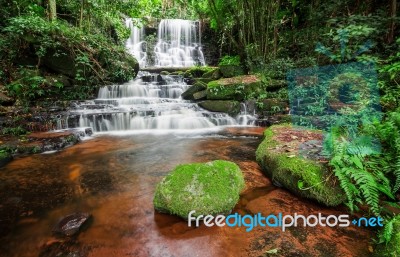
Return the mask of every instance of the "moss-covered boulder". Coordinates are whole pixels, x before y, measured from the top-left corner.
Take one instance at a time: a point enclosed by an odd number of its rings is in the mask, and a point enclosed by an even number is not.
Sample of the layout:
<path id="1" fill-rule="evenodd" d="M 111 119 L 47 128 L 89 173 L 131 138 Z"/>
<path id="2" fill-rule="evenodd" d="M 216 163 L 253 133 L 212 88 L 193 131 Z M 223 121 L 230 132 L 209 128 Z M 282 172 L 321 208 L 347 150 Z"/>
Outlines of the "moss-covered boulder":
<path id="1" fill-rule="evenodd" d="M 183 75 L 184 75 L 185 78 L 202 78 L 202 76 L 206 73 L 212 72 L 216 70 L 218 68 L 216 67 L 200 66 L 202 67 L 196 67 L 190 68 L 190 69 L 185 71 Z"/>
<path id="2" fill-rule="evenodd" d="M 223 77 L 228 78 L 243 75 L 245 74 L 244 70 L 241 66 L 237 65 L 220 65 L 219 67 L 221 72 L 223 76 Z"/>
<path id="3" fill-rule="evenodd" d="M 205 215 L 228 214 L 234 207 L 239 199 L 239 195 L 244 187 L 244 180 L 243 175 L 239 167 L 235 163 L 219 160 L 206 163 L 198 163 L 179 165 L 160 182 L 157 186 L 153 202 L 156 210 L 160 212 L 177 215 L 186 219 L 190 211 L 195 210 L 194 216 Z"/>
<path id="4" fill-rule="evenodd" d="M 214 100 L 216 101 L 211 100 L 207 100 L 199 103 L 200 107 L 201 107 L 209 111 L 216 112 L 221 112 L 226 113 L 232 116 L 233 116 L 237 115 L 240 111 L 240 102 L 232 100 Z"/>
<path id="5" fill-rule="evenodd" d="M 200 91 L 193 94 L 194 101 L 195 100 L 201 100 L 206 99 L 207 95 L 207 91 L 205 90 L 201 91 Z"/>
<path id="6" fill-rule="evenodd" d="M 269 99 L 263 99 L 261 105 L 258 105 L 259 109 L 259 111 L 265 112 L 269 115 L 277 114 L 281 113 L 285 113 L 288 111 L 285 111 L 289 108 L 289 104 L 287 100 L 288 99 L 271 98 L 267 98 Z"/>
<path id="7" fill-rule="evenodd" d="M 214 79 L 210 78 L 197 78 L 193 80 L 197 82 L 195 83 L 199 82 L 207 84 L 212 81 L 214 81 Z"/>
<path id="8" fill-rule="evenodd" d="M 303 154 L 299 153 L 300 146 L 305 142 L 317 142 L 322 140 L 322 132 L 294 128 L 290 125 L 273 125 L 264 132 L 264 139 L 257 149 L 256 156 L 258 162 L 267 176 L 277 183 L 299 196 L 315 200 L 327 206 L 337 206 L 344 202 L 346 198 L 344 193 L 335 180 L 331 173 L 324 164 L 327 161 L 319 161 L 317 158 L 307 157 L 304 152 L 312 152 L 316 149 L 303 149 Z"/>
<path id="9" fill-rule="evenodd" d="M 203 74 L 202 77 L 203 78 L 209 79 L 216 80 L 220 79 L 222 76 L 222 74 L 219 68 L 218 69 L 212 70 Z"/>
<path id="10" fill-rule="evenodd" d="M 258 95 L 264 91 L 260 78 L 255 75 L 247 75 L 231 78 L 227 78 L 214 81 L 207 84 L 207 99 L 214 100 L 227 100 L 231 99 L 240 101 L 247 98 Z"/>
<path id="11" fill-rule="evenodd" d="M 389 225 L 386 226 L 391 226 L 391 236 L 390 240 L 387 244 L 383 243 L 379 244 L 376 248 L 374 252 L 374 256 L 377 257 L 396 257 L 400 256 L 400 215 L 397 215 L 391 220 Z M 390 227 L 385 227 L 386 231 L 390 231 Z"/>
<path id="12" fill-rule="evenodd" d="M 193 95 L 198 92 L 203 91 L 206 89 L 207 89 L 207 85 L 201 82 L 197 82 L 186 90 L 186 91 L 181 94 L 181 97 L 186 100 L 195 100 Z"/>

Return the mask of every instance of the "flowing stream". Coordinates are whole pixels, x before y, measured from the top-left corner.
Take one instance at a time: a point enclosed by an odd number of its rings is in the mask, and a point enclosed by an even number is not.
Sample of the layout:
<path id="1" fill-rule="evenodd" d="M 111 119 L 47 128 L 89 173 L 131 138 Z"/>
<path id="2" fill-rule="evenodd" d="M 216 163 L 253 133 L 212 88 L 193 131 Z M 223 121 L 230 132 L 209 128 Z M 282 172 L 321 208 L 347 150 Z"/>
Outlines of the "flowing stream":
<path id="1" fill-rule="evenodd" d="M 74 119 L 70 119 L 70 117 L 75 117 L 75 124 L 68 125 L 71 127 L 92 127 L 95 132 L 123 131 L 138 132 L 154 131 L 161 132 L 181 131 L 186 132 L 196 132 L 204 130 L 215 130 L 225 126 L 252 125 L 256 119 L 255 116 L 248 114 L 245 106 L 242 106 L 242 111 L 237 117 L 232 117 L 224 113 L 220 113 L 207 111 L 201 108 L 195 103 L 181 99 L 181 94 L 189 88 L 181 76 L 158 75 L 156 74 L 151 75 L 147 74 L 133 81 L 120 85 L 106 86 L 101 88 L 98 94 L 98 98 L 92 101 L 87 101 L 75 104 L 68 117 L 73 124 Z M 68 122 L 60 122 L 60 124 L 68 124 Z M 61 129 L 66 127 L 58 127 Z"/>
<path id="2" fill-rule="evenodd" d="M 255 160 L 254 152 L 261 139 L 263 128 L 231 127 L 219 131 L 188 134 L 181 133 L 133 135 L 99 135 L 57 153 L 34 155 L 16 159 L 0 170 L 0 257 L 38 257 L 71 256 L 88 257 L 131 256 L 141 257 L 154 256 L 262 256 L 266 251 L 277 248 L 285 256 L 368 256 L 369 239 L 373 232 L 363 228 L 296 228 L 283 232 L 276 228 L 258 227 L 247 233 L 244 227 L 188 227 L 187 222 L 171 215 L 161 214 L 154 211 L 152 202 L 156 184 L 172 169 L 178 164 L 194 162 L 203 162 L 219 159 L 229 160 L 238 164 L 245 175 L 246 188 L 233 212 L 242 214 L 261 213 L 265 216 L 271 213 L 300 213 L 304 215 L 318 213 L 339 215 L 344 208 L 325 208 L 311 202 L 300 199 L 284 190 L 273 186 L 261 172 Z M 89 212 L 94 218 L 79 235 L 71 238 L 60 238 L 53 235 L 52 229 L 60 218 L 75 212 Z"/>

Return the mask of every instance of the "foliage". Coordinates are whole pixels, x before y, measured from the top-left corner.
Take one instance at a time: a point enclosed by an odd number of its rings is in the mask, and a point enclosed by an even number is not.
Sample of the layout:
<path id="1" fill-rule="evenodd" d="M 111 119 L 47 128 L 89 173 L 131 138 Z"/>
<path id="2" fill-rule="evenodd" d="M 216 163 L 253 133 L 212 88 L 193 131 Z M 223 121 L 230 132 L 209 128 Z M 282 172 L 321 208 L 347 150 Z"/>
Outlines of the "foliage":
<path id="1" fill-rule="evenodd" d="M 16 126 L 18 127 L 7 127 L 2 129 L 1 133 L 4 135 L 11 135 L 16 136 L 23 135 L 27 134 L 27 131 L 23 128 L 20 126 Z"/>
<path id="2" fill-rule="evenodd" d="M 346 138 L 343 133 L 336 129 L 328 137 L 327 148 L 332 149 L 332 157 L 330 164 L 334 169 L 336 175 L 339 179 L 340 183 L 346 194 L 348 200 L 347 204 L 351 211 L 357 210 L 357 205 L 362 204 L 367 204 L 371 211 L 378 216 L 381 212 L 380 199 L 384 196 L 394 200 L 394 195 L 400 187 L 400 115 L 397 111 L 389 114 L 384 122 L 377 122 L 370 124 L 365 124 L 357 138 L 349 139 L 348 133 Z M 383 147 L 379 149 L 375 139 L 379 139 Z"/>
<path id="3" fill-rule="evenodd" d="M 231 56 L 227 55 L 223 57 L 222 57 L 219 63 L 219 66 L 228 66 L 226 65 L 239 66 L 240 64 L 240 57 L 236 55 L 237 56 Z"/>
<path id="4" fill-rule="evenodd" d="M 400 255 L 400 249 L 399 245 L 400 241 L 400 215 L 396 215 L 385 219 L 384 228 L 378 232 L 378 238 L 376 252 L 377 254 L 374 256 L 385 257 L 394 257 Z"/>
<path id="5" fill-rule="evenodd" d="M 61 20 L 49 22 L 38 16 L 21 16 L 10 18 L 0 37 L 1 43 L 0 49 L 1 65 L 5 67 L 7 87 L 11 95 L 16 97 L 27 103 L 38 98 L 49 97 L 59 94 L 70 96 L 76 92 L 64 87 L 63 83 L 53 83 L 50 87 L 44 78 L 46 69 L 52 69 L 70 76 L 76 86 L 83 86 L 78 90 L 90 89 L 82 94 L 86 97 L 94 90 L 89 88 L 114 82 L 123 82 L 131 79 L 136 75 L 134 70 L 137 64 L 133 57 L 129 56 L 122 47 L 116 45 L 109 39 L 100 34 L 89 34 Z M 26 58 L 27 54 L 32 63 L 19 65 L 20 59 Z"/>

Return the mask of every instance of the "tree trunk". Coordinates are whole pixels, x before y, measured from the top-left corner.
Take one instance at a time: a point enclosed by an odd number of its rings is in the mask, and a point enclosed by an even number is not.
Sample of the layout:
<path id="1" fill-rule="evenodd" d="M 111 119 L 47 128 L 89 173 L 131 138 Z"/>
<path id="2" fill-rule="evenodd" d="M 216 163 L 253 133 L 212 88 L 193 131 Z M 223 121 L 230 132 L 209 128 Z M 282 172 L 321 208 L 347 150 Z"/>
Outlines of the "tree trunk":
<path id="1" fill-rule="evenodd" d="M 391 21 L 389 29 L 389 31 L 388 35 L 387 40 L 389 44 L 393 43 L 394 39 L 395 29 L 396 23 L 395 21 L 397 9 L 397 0 L 392 0 L 390 6 L 390 11 Z"/>
<path id="2" fill-rule="evenodd" d="M 49 20 L 52 21 L 56 20 L 57 16 L 56 7 L 56 0 L 48 0 L 48 4 L 49 16 Z"/>

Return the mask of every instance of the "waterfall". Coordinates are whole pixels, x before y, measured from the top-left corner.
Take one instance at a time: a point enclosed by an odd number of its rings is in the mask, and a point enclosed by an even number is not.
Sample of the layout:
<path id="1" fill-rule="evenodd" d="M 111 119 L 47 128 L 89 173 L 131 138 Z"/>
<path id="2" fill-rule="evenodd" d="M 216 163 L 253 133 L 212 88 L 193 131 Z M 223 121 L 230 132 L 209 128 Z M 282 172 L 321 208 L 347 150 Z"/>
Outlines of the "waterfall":
<path id="1" fill-rule="evenodd" d="M 182 77 L 169 75 L 163 76 L 156 76 L 148 74 L 142 77 L 124 84 L 101 87 L 98 93 L 98 98 L 94 100 L 76 103 L 70 112 L 70 116 L 77 119 L 76 126 L 83 127 L 91 127 L 94 132 L 119 131 L 134 130 L 134 131 L 163 130 L 194 130 L 216 128 L 220 126 L 230 126 L 245 125 L 243 122 L 239 123 L 243 116 L 238 116 L 236 119 L 224 113 L 211 112 L 203 109 L 196 104 L 182 99 L 181 94 L 190 87 L 184 82 Z M 151 80 L 150 82 L 143 82 Z"/>
<path id="2" fill-rule="evenodd" d="M 139 19 L 135 19 L 129 18 L 125 20 L 126 24 L 126 25 L 131 31 L 130 37 L 127 39 L 126 43 L 126 47 L 129 53 L 135 57 L 139 63 L 140 67 L 145 67 L 147 63 L 146 43 L 144 40 L 145 33 L 144 32 L 144 28 L 143 24 L 140 23 Z"/>
<path id="3" fill-rule="evenodd" d="M 200 44 L 200 35 L 199 22 L 195 21 L 176 19 L 165 19 L 160 22 L 158 29 L 158 42 L 155 47 L 156 62 L 155 66 L 166 67 L 188 67 L 198 65 L 205 65 L 204 56 Z"/>

